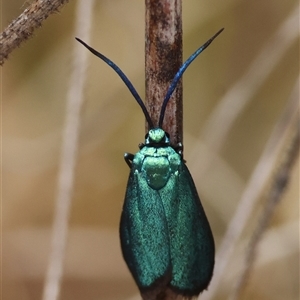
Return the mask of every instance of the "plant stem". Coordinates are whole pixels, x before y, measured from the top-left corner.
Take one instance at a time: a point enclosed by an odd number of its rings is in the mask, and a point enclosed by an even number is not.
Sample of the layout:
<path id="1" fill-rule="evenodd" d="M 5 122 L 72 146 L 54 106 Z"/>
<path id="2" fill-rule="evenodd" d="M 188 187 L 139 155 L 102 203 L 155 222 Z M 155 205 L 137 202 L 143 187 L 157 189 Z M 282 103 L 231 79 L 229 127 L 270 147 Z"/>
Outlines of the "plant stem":
<path id="1" fill-rule="evenodd" d="M 41 0 L 37 0 L 31 3 L 29 7 L 25 9 L 23 13 L 9 24 L 6 28 L 0 35 L 0 65 L 3 65 L 5 60 L 13 50 L 20 46 L 22 42 L 23 42 L 29 38 L 33 35 L 34 31 L 42 25 L 43 21 L 47 19 L 49 15 L 53 14 L 58 12 L 59 8 L 68 2 L 68 0 L 55 0 L 51 1 Z"/>
<path id="2" fill-rule="evenodd" d="M 182 5 L 181 0 L 145 0 L 146 9 L 145 44 L 145 49 L 146 105 L 155 126 L 157 127 L 163 100 L 173 78 L 182 64 Z M 183 136 L 182 131 L 182 82 L 180 80 L 168 104 L 163 125 L 163 129 L 170 134 L 171 144 L 175 145 L 182 141 Z"/>

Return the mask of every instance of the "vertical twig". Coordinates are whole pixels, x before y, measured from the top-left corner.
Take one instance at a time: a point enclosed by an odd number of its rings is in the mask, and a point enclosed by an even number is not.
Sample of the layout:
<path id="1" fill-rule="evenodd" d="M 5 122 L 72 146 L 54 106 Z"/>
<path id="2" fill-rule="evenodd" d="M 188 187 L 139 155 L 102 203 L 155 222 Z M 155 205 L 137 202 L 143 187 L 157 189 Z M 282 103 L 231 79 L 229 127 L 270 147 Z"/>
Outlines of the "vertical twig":
<path id="1" fill-rule="evenodd" d="M 146 104 L 151 118 L 155 126 L 157 126 L 163 101 L 170 84 L 182 63 L 182 5 L 181 0 L 146 0 L 145 3 L 146 10 L 145 15 L 145 67 L 146 89 Z M 164 119 L 163 128 L 170 136 L 171 143 L 175 145 L 182 141 L 183 137 L 182 122 L 182 81 L 180 80 L 168 104 Z M 177 296 L 171 290 L 167 290 L 162 294 L 154 297 L 151 293 L 142 295 L 144 300 L 151 299 L 167 300 L 176 299 Z"/>
<path id="2" fill-rule="evenodd" d="M 162 104 L 164 98 L 172 80 L 182 63 L 182 7 L 181 0 L 145 0 L 146 8 L 145 56 L 146 88 L 146 105 L 154 124 L 157 125 Z M 164 120 L 163 129 L 170 134 L 171 142 L 174 146 L 182 141 L 182 83 L 180 80 L 168 104 Z"/>
<path id="3" fill-rule="evenodd" d="M 65 250 L 68 231 L 68 222 L 69 218 L 72 194 L 74 187 L 74 182 L 78 143 L 80 122 L 80 114 L 83 101 L 83 90 L 86 77 L 86 63 L 88 53 L 80 47 L 75 46 L 73 56 L 73 71 L 70 80 L 70 86 L 67 97 L 66 118 L 63 136 L 63 141 L 58 182 L 58 188 L 54 218 L 50 258 L 44 286 L 43 296 L 43 300 L 55 300 L 59 299 L 60 291 L 60 287 L 62 279 Z M 94 0 L 86 1 L 82 0 L 78 2 L 75 33 L 84 37 L 88 41 L 89 39 L 92 11 Z"/>

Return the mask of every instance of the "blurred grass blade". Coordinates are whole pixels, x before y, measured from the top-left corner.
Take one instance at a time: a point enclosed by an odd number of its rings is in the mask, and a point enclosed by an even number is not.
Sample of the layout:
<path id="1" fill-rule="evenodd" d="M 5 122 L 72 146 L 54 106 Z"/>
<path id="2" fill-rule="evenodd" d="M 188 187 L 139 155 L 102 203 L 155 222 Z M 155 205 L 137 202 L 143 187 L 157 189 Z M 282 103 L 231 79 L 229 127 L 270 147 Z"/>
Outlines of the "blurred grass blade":
<path id="1" fill-rule="evenodd" d="M 78 148 L 78 142 L 80 127 L 80 115 L 83 102 L 83 91 L 86 79 L 87 53 L 76 44 L 74 38 L 73 69 L 70 79 L 70 85 L 67 97 L 65 126 L 64 128 L 61 155 L 58 178 L 58 187 L 54 217 L 50 257 L 45 282 L 43 294 L 43 300 L 55 300 L 59 299 L 61 282 L 63 274 L 63 269 L 65 250 L 68 232 L 68 225 L 72 195 L 73 195 L 75 171 Z M 94 0 L 84 1 L 84 0 L 78 1 L 76 23 L 74 36 L 78 35 L 84 37 L 87 41 L 89 40 L 90 30 L 92 19 Z"/>

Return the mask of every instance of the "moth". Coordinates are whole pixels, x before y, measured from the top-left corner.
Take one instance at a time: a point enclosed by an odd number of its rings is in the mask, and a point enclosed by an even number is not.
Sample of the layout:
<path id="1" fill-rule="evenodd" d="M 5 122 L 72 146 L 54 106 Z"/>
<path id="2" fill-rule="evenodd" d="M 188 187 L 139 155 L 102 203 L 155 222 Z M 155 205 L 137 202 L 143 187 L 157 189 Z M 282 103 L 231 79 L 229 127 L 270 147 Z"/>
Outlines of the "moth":
<path id="1" fill-rule="evenodd" d="M 119 67 L 109 59 L 89 46 L 80 39 L 75 38 L 95 55 L 104 61 L 116 72 L 126 85 L 141 108 L 150 128 L 145 138 L 145 142 L 139 146 L 139 151 L 135 154 L 125 153 L 124 158 L 129 167 L 130 171 L 120 223 L 120 237 L 123 256 L 132 275 L 144 299 L 160 299 L 166 291 L 189 298 L 197 295 L 207 288 L 213 274 L 215 250 L 213 234 L 201 203 L 192 177 L 183 159 L 182 144 L 173 147 L 170 142 L 169 134 L 163 130 L 162 126 L 167 105 L 174 90 L 183 73 L 191 63 L 224 29 L 221 29 L 187 59 L 177 72 L 167 92 L 162 105 L 158 126 L 154 126 L 146 107 L 141 98 L 129 80 Z"/>

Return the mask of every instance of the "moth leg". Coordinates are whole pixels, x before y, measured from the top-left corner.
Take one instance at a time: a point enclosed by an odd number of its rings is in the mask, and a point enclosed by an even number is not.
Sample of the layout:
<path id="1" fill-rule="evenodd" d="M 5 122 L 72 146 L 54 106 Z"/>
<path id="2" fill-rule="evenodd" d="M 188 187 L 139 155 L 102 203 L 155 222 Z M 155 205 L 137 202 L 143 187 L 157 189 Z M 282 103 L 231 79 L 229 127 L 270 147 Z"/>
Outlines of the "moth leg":
<path id="1" fill-rule="evenodd" d="M 146 145 L 144 143 L 140 143 L 138 146 L 140 150 Z"/>
<path id="2" fill-rule="evenodd" d="M 127 164 L 129 167 L 130 169 L 132 166 L 132 162 L 134 158 L 134 155 L 130 153 L 125 153 L 124 155 L 124 159 Z"/>
<path id="3" fill-rule="evenodd" d="M 183 145 L 180 141 L 174 148 L 175 151 L 180 155 L 182 160 L 183 160 Z"/>

